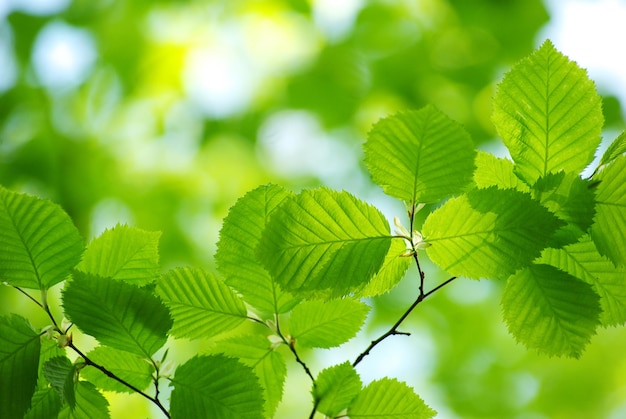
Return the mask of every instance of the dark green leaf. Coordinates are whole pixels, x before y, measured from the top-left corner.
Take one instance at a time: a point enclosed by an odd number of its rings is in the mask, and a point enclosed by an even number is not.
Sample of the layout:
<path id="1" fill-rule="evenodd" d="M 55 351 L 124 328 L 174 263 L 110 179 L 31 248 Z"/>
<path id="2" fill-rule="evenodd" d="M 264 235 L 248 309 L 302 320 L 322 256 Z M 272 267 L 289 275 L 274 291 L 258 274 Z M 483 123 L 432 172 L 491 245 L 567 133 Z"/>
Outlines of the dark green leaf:
<path id="1" fill-rule="evenodd" d="M 58 419 L 106 419 L 110 418 L 108 407 L 109 405 L 105 397 L 97 390 L 93 384 L 85 381 L 78 381 L 75 386 L 76 404 L 74 409 L 67 405 L 60 412 Z"/>
<path id="2" fill-rule="evenodd" d="M 99 365 L 105 366 L 106 369 L 142 391 L 146 389 L 152 381 L 152 374 L 154 369 L 150 363 L 134 354 L 109 347 L 100 346 L 89 352 L 87 356 L 90 360 Z M 98 388 L 105 391 L 110 391 L 131 393 L 135 392 L 128 387 L 109 377 L 93 366 L 88 366 L 81 370 L 81 376 L 93 384 Z"/>
<path id="3" fill-rule="evenodd" d="M 349 362 L 344 363 L 327 368 L 320 372 L 316 381 L 316 385 L 313 389 L 313 398 L 318 401 L 317 410 L 331 417 L 335 416 L 349 405 L 359 393 L 362 387 L 361 381 L 355 369 L 351 366 Z"/>
<path id="4" fill-rule="evenodd" d="M 423 400 L 415 393 L 413 389 L 404 383 L 390 378 L 384 378 L 372 382 L 361 391 L 357 397 L 348 408 L 348 416 L 351 418 L 369 418 L 390 419 L 394 418 L 403 419 L 428 419 L 435 416 L 436 412 L 425 404 Z"/>
<path id="5" fill-rule="evenodd" d="M 29 409 L 23 419 L 47 419 L 56 418 L 61 408 L 61 399 L 58 393 L 52 387 L 46 387 L 38 390 L 33 396 L 30 408 Z"/>
<path id="6" fill-rule="evenodd" d="M 53 389 L 58 393 L 59 397 L 68 404 L 71 408 L 75 407 L 76 401 L 74 385 L 76 368 L 68 358 L 63 356 L 49 359 L 44 365 L 43 369 L 43 373 Z"/>

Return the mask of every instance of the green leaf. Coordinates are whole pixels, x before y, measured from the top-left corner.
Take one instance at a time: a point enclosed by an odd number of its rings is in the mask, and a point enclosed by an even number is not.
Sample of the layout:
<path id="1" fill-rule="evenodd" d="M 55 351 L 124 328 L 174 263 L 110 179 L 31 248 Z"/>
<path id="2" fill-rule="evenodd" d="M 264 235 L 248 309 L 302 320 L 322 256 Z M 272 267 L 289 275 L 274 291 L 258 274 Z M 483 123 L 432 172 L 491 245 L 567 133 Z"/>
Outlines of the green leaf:
<path id="1" fill-rule="evenodd" d="M 177 337 L 195 339 L 214 336 L 234 328 L 243 323 L 247 317 L 247 312 L 244 302 L 225 284 L 211 273 L 195 268 L 176 268 L 166 273 L 158 282 L 157 291 L 171 311 L 174 322 L 171 334 Z"/>
<path id="2" fill-rule="evenodd" d="M 482 151 L 478 151 L 475 158 L 476 168 L 474 175 L 474 181 L 478 188 L 487 188 L 492 186 L 496 186 L 501 189 L 516 189 L 525 192 L 530 192 L 529 186 L 524 183 L 515 175 L 513 162 L 504 158 L 499 158 L 490 153 Z"/>
<path id="3" fill-rule="evenodd" d="M 84 332 L 93 336 L 103 344 L 148 358 L 164 344 L 167 338 L 167 333 L 173 324 L 167 308 L 160 299 L 148 291 L 127 283 L 108 278 L 103 278 L 75 270 L 73 279 L 68 282 L 62 294 L 66 316 Z"/>
<path id="4" fill-rule="evenodd" d="M 83 241 L 68 215 L 57 204 L 28 195 L 16 193 L 0 187 L 0 278 L 11 285 L 35 289 L 46 289 L 66 279 L 72 269 L 79 261 L 84 248 Z"/>
<path id="5" fill-rule="evenodd" d="M 327 368 L 320 372 L 316 381 L 316 385 L 312 391 L 314 399 L 318 401 L 317 410 L 330 417 L 334 417 L 351 403 L 359 393 L 362 387 L 361 381 L 355 369 L 347 362 Z"/>
<path id="6" fill-rule="evenodd" d="M 433 245 L 426 249 L 430 259 L 442 269 L 453 275 L 477 279 L 482 278 L 504 279 L 520 268 L 530 264 L 547 244 L 553 234 L 563 223 L 545 208 L 527 194 L 513 190 L 502 190 L 493 187 L 486 189 L 479 189 L 471 191 L 460 197 L 451 199 L 428 216 L 423 227 L 423 235 L 426 241 Z"/>
<path id="7" fill-rule="evenodd" d="M 242 419 L 263 418 L 263 394 L 257 377 L 251 368 L 232 358 L 220 355 L 196 356 L 177 368 L 175 375 L 171 380 L 172 390 L 170 411 L 172 419 L 185 418 Z"/>
<path id="8" fill-rule="evenodd" d="M 626 289 L 625 285 L 626 267 L 617 268 L 607 259 L 599 254 L 594 243 L 589 236 L 585 235 L 579 242 L 569 245 L 561 249 L 545 249 L 538 262 L 549 264 L 558 268 L 592 285 L 593 289 L 600 297 L 600 303 L 602 310 L 600 317 L 601 325 L 606 326 L 623 325 L 626 321 Z"/>
<path id="9" fill-rule="evenodd" d="M 66 357 L 66 352 L 65 348 L 60 348 L 56 339 L 51 339 L 47 337 L 40 340 L 41 349 L 40 350 L 39 361 L 38 374 L 39 378 L 38 383 L 38 388 L 40 389 L 49 387 L 49 383 L 45 377 L 43 370 L 45 363 L 50 359 L 57 357 Z"/>
<path id="10" fill-rule="evenodd" d="M 156 280 L 159 274 L 159 263 L 158 244 L 161 233 L 146 231 L 124 225 L 118 225 L 111 229 L 107 230 L 91 242 L 84 254 L 81 263 L 77 266 L 78 270 L 103 277 L 107 277 L 125 281 L 140 286 L 150 283 Z"/>
<path id="11" fill-rule="evenodd" d="M 221 229 L 215 257 L 219 272 L 225 277 L 225 282 L 241 293 L 245 300 L 263 314 L 271 316 L 289 311 L 300 300 L 282 290 L 279 286 L 258 261 L 254 252 L 258 245 L 263 231 L 268 223 L 270 215 L 285 199 L 293 195 L 282 187 L 275 185 L 261 186 L 242 197 L 230 209 Z"/>
<path id="12" fill-rule="evenodd" d="M 347 410 L 349 418 L 373 418 L 388 419 L 392 418 L 411 419 L 428 419 L 435 416 L 436 412 L 425 404 L 423 400 L 415 393 L 413 389 L 404 383 L 390 378 L 385 378 L 372 382 L 362 390 Z"/>
<path id="13" fill-rule="evenodd" d="M 56 418 L 61 408 L 61 399 L 54 389 L 50 387 L 46 387 L 38 390 L 33 396 L 30 408 L 25 414 L 24 419 L 43 419 Z"/>
<path id="14" fill-rule="evenodd" d="M 239 336 L 220 341 L 216 347 L 218 351 L 228 356 L 235 357 L 244 364 L 252 367 L 260 382 L 263 392 L 265 403 L 265 417 L 273 417 L 277 407 L 283 396 L 283 391 L 287 370 L 284 358 L 281 354 L 275 351 L 275 348 L 269 340 L 264 336 L 256 334 L 250 335 Z"/>
<path id="15" fill-rule="evenodd" d="M 408 257 L 400 257 L 407 251 L 404 239 L 393 239 L 390 248 L 381 268 L 363 288 L 355 293 L 356 296 L 363 297 L 370 297 L 384 294 L 392 289 L 401 281 L 405 274 L 413 259 Z"/>
<path id="16" fill-rule="evenodd" d="M 600 169 L 614 161 L 617 158 L 625 153 L 626 153 L 626 131 L 623 131 L 609 146 L 606 150 L 602 157 L 599 165 Z"/>
<path id="17" fill-rule="evenodd" d="M 535 264 L 519 271 L 508 279 L 502 297 L 503 315 L 511 334 L 524 345 L 550 355 L 565 355 L 578 358 L 589 341 L 599 322 L 600 309 L 599 298 L 590 285 L 575 277 L 552 266 L 544 264 Z"/>
<path id="18" fill-rule="evenodd" d="M 107 399 L 97 390 L 93 384 L 85 381 L 78 381 L 75 386 L 76 400 L 76 404 L 73 409 L 67 404 L 60 412 L 58 419 L 106 419 L 110 418 L 108 407 L 109 405 Z"/>
<path id="19" fill-rule="evenodd" d="M 388 223 L 382 214 L 376 208 L 359 200 L 347 192 L 337 192 L 324 188 L 313 190 L 306 190 L 294 197 L 285 199 L 282 205 L 275 210 L 262 236 L 257 250 L 262 263 L 281 286 L 288 291 L 328 291 L 335 296 L 344 295 L 367 282 L 380 268 L 389 249 L 391 240 Z"/>
<path id="20" fill-rule="evenodd" d="M 561 171 L 580 173 L 593 159 L 595 151 L 600 143 L 603 118 L 601 99 L 586 72 L 555 49 L 551 41 L 546 41 L 538 50 L 515 66 L 507 73 L 498 87 L 494 102 L 493 122 L 508 149 L 516 165 L 516 173 L 530 185 L 549 173 Z"/>
<path id="21" fill-rule="evenodd" d="M 150 363 L 134 354 L 109 347 L 99 346 L 88 353 L 87 357 L 96 364 L 105 366 L 108 370 L 140 390 L 144 390 L 149 386 L 152 381 L 152 374 L 154 369 Z M 133 393 L 133 390 L 112 379 L 93 366 L 86 366 L 81 372 L 81 376 L 102 390 L 109 391 L 129 393 Z"/>
<path id="22" fill-rule="evenodd" d="M 43 369 L 43 373 L 53 389 L 56 391 L 63 401 L 67 402 L 70 407 L 74 408 L 76 403 L 75 390 L 74 386 L 76 367 L 67 357 L 62 356 L 49 359 L 44 365 Z"/>
<path id="23" fill-rule="evenodd" d="M 461 192 L 471 181 L 474 168 L 474 145 L 469 135 L 462 126 L 452 120 L 432 106 L 426 106 L 420 110 L 402 113 L 383 119 L 377 123 L 369 134 L 368 139 L 364 146 L 365 154 L 365 163 L 372 176 L 374 182 L 382 187 L 386 194 L 406 201 L 410 204 L 436 202 L 444 198 Z"/>
<path id="24" fill-rule="evenodd" d="M 34 332 L 27 320 L 15 314 L 0 317 L 0 418 L 17 418 L 22 417 L 30 405 L 31 399 L 35 391 L 37 380 L 40 351 L 40 336 Z"/>
<path id="25" fill-rule="evenodd" d="M 600 253 L 606 256 L 617 266 L 626 267 L 626 155 L 622 155 L 606 166 L 594 179 L 600 181 L 596 193 L 596 213 L 595 222 L 591 228 L 591 235 Z"/>
<path id="26" fill-rule="evenodd" d="M 353 299 L 346 298 L 327 301 L 314 300 L 303 302 L 293 309 L 290 319 L 290 331 L 292 336 L 298 344 L 307 347 L 328 348 L 340 345 L 355 336 L 360 329 L 369 311 L 369 306 Z"/>

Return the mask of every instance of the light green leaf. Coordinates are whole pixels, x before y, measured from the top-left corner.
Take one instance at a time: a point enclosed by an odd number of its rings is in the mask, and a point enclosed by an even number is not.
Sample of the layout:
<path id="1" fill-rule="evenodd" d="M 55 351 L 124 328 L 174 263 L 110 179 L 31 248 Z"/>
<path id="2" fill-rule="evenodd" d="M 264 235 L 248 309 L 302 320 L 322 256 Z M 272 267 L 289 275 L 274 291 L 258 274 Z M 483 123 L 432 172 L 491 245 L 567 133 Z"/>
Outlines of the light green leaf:
<path id="1" fill-rule="evenodd" d="M 334 417 L 351 403 L 359 393 L 362 387 L 361 381 L 355 369 L 351 366 L 349 362 L 344 363 L 327 368 L 320 372 L 317 378 L 315 386 L 312 391 L 314 399 L 318 401 L 317 410 L 330 417 Z"/>
<path id="2" fill-rule="evenodd" d="M 174 377 L 171 381 L 172 389 L 170 411 L 172 419 L 204 418 L 221 419 L 263 419 L 263 394 L 257 377 L 251 368 L 232 358 L 220 355 L 209 356 L 196 356 L 177 368 Z"/>
<path id="3" fill-rule="evenodd" d="M 430 259 L 442 269 L 453 275 L 477 279 L 481 278 L 504 279 L 520 268 L 529 264 L 538 256 L 562 222 L 527 194 L 513 190 L 502 190 L 493 187 L 486 189 L 479 189 L 471 191 L 460 197 L 451 199 L 429 215 L 425 221 L 422 232 L 426 241 L 433 245 L 426 250 Z"/>
<path id="4" fill-rule="evenodd" d="M 609 260 L 599 254 L 593 242 L 589 236 L 585 235 L 576 243 L 567 246 L 561 249 L 545 249 L 538 262 L 552 265 L 592 285 L 593 289 L 600 297 L 600 303 L 602 310 L 600 321 L 603 326 L 612 326 L 626 323 L 626 267 L 616 268 Z"/>
<path id="5" fill-rule="evenodd" d="M 0 418 L 17 418 L 22 417 L 30 405 L 31 399 L 35 391 L 37 380 L 40 351 L 40 337 L 31 327 L 27 320 L 15 314 L 0 317 Z"/>
<path id="6" fill-rule="evenodd" d="M 35 289 L 46 289 L 66 279 L 72 269 L 79 261 L 84 248 L 83 241 L 68 215 L 57 204 L 28 195 L 16 193 L 0 187 L 0 278 L 11 285 Z"/>
<path id="7" fill-rule="evenodd" d="M 282 205 L 276 209 L 263 233 L 257 249 L 259 257 L 264 265 L 282 287 L 289 291 L 328 291 L 335 296 L 344 295 L 367 282 L 380 268 L 389 249 L 391 240 L 388 223 L 382 214 L 376 208 L 359 200 L 347 192 L 337 192 L 324 188 L 313 190 L 306 190 L 294 197 L 285 199 Z"/>
<path id="8" fill-rule="evenodd" d="M 270 341 L 264 336 L 256 334 L 235 337 L 220 341 L 216 346 L 216 350 L 230 357 L 234 357 L 240 360 L 242 363 L 251 367 L 259 379 L 263 392 L 265 403 L 265 417 L 273 417 L 276 409 L 283 396 L 283 391 L 287 370 L 284 358 L 280 353 L 276 352 L 274 347 Z"/>
<path id="9" fill-rule="evenodd" d="M 613 161 L 618 157 L 626 153 L 626 131 L 623 131 L 608 147 L 603 155 L 599 164 L 600 168 L 609 164 Z"/>
<path id="10" fill-rule="evenodd" d="M 404 419 L 428 419 L 435 416 L 436 412 L 425 404 L 423 400 L 415 393 L 413 389 L 404 383 L 394 379 L 386 378 L 372 382 L 362 390 L 353 402 L 348 409 L 348 415 L 351 419 L 356 418 L 370 418 L 389 419 L 393 418 Z"/>
<path id="11" fill-rule="evenodd" d="M 516 165 L 516 173 L 530 185 L 549 173 L 561 171 L 580 173 L 592 160 L 600 142 L 603 123 L 601 99 L 586 72 L 555 49 L 551 41 L 546 41 L 538 50 L 515 66 L 507 73 L 498 87 L 494 102 L 493 122 L 508 149 Z"/>
<path id="12" fill-rule="evenodd" d="M 152 376 L 154 369 L 150 363 L 134 354 L 109 347 L 99 346 L 88 353 L 87 357 L 96 364 L 104 366 L 108 370 L 140 390 L 144 390 L 149 386 L 152 381 Z M 93 366 L 87 366 L 81 370 L 81 376 L 93 384 L 101 390 L 118 392 L 133 393 L 133 390 L 117 381 L 112 379 Z"/>
<path id="13" fill-rule="evenodd" d="M 282 187 L 275 185 L 261 186 L 242 197 L 230 209 L 221 229 L 215 257 L 219 272 L 225 277 L 225 282 L 239 292 L 247 302 L 260 311 L 262 315 L 268 315 L 273 318 L 274 313 L 278 314 L 286 312 L 292 309 L 299 299 L 280 289 L 280 287 L 258 261 L 255 252 L 270 216 L 283 200 L 293 195 Z"/>
<path id="14" fill-rule="evenodd" d="M 501 189 L 516 189 L 525 192 L 530 192 L 529 186 L 524 183 L 515 175 L 513 162 L 504 158 L 499 158 L 490 153 L 482 151 L 478 151 L 475 158 L 476 168 L 474 175 L 474 181 L 478 188 L 487 188 L 492 186 L 496 186 Z"/>
<path id="15" fill-rule="evenodd" d="M 355 293 L 356 296 L 363 297 L 370 297 L 384 294 L 392 289 L 401 281 L 405 274 L 413 259 L 409 257 L 400 257 L 407 251 L 404 239 L 393 239 L 390 248 L 381 268 L 363 288 Z"/>
<path id="16" fill-rule="evenodd" d="M 401 113 L 381 120 L 373 127 L 364 146 L 365 154 L 365 163 L 372 176 L 374 182 L 382 187 L 386 194 L 404 200 L 410 204 L 436 202 L 446 197 L 461 192 L 471 181 L 474 168 L 474 145 L 469 135 L 461 125 L 452 120 L 432 106 L 426 106 L 420 110 Z"/>
<path id="17" fill-rule="evenodd" d="M 522 269 L 508 279 L 502 297 L 503 315 L 511 334 L 520 342 L 526 346 L 547 354 L 560 356 L 565 355 L 578 358 L 589 341 L 599 323 L 600 308 L 599 298 L 590 285 L 575 277 L 552 266 L 544 264 L 536 264 Z"/>
<path id="18" fill-rule="evenodd" d="M 353 299 L 346 298 L 327 301 L 314 300 L 303 302 L 293 309 L 290 319 L 290 331 L 297 344 L 307 347 L 328 348 L 340 345 L 355 336 L 360 329 L 369 311 L 369 306 Z"/>
<path id="19" fill-rule="evenodd" d="M 103 344 L 148 358 L 164 344 L 167 338 L 167 333 L 173 324 L 167 308 L 160 299 L 148 291 L 127 283 L 108 278 L 103 278 L 75 270 L 73 279 L 68 282 L 62 294 L 66 316 L 84 332 L 93 336 Z"/>
<path id="20" fill-rule="evenodd" d="M 33 396 L 30 408 L 25 415 L 23 419 L 43 419 L 56 418 L 61 408 L 61 399 L 54 389 L 50 387 L 46 387 L 38 390 Z"/>
<path id="21" fill-rule="evenodd" d="M 108 229 L 90 243 L 77 269 L 84 272 L 96 275 L 125 281 L 140 286 L 150 283 L 156 280 L 159 274 L 159 263 L 158 244 L 161 232 L 150 232 L 124 225 L 117 225 L 112 229 Z"/>
<path id="22" fill-rule="evenodd" d="M 171 334 L 177 337 L 195 339 L 214 336 L 234 328 L 243 323 L 247 317 L 247 312 L 244 302 L 225 284 L 211 273 L 195 268 L 176 268 L 166 273 L 159 281 L 157 285 L 157 291 L 171 311 L 174 322 Z"/>
<path id="23" fill-rule="evenodd" d="M 606 256 L 617 266 L 626 267 L 626 155 L 620 155 L 609 164 L 593 179 L 600 181 L 596 193 L 596 213 L 595 222 L 591 228 L 591 235 L 600 253 Z"/>
<path id="24" fill-rule="evenodd" d="M 76 403 L 75 390 L 74 386 L 76 367 L 67 357 L 63 356 L 49 359 L 44 365 L 43 369 L 43 373 L 53 389 L 58 393 L 59 397 L 71 407 L 74 408 Z"/>
<path id="25" fill-rule="evenodd" d="M 109 404 L 106 398 L 97 390 L 93 384 L 85 381 L 78 381 L 75 386 L 76 400 L 76 404 L 73 409 L 67 404 L 60 412 L 58 419 L 109 419 L 110 416 L 108 408 Z"/>

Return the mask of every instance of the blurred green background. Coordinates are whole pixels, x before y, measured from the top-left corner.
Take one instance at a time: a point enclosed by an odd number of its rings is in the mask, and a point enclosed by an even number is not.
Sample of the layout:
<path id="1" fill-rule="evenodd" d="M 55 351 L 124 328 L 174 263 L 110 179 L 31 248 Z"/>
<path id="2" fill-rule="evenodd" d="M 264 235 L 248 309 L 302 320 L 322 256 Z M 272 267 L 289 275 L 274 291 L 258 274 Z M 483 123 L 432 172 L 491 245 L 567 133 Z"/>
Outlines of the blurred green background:
<path id="1" fill-rule="evenodd" d="M 541 43 L 555 17 L 555 6 L 536 0 L 267 0 L 128 0 L 0 0 L 0 185 L 46 197 L 60 204 L 69 213 L 87 241 L 119 222 L 163 232 L 160 251 L 164 269 L 190 264 L 213 269 L 213 256 L 222 219 L 238 197 L 262 183 L 275 182 L 295 190 L 321 184 L 350 191 L 381 208 L 390 219 L 404 210 L 372 185 L 362 163 L 361 145 L 374 121 L 397 111 L 433 104 L 466 127 L 479 148 L 501 152 L 489 117 L 495 84 L 509 67 Z M 502 323 L 499 305 L 501 283 L 460 279 L 421 305 L 403 328 L 413 335 L 390 337 L 358 367 L 365 382 L 388 375 L 407 381 L 444 418 L 626 418 L 626 330 L 601 330 L 580 360 L 545 358 L 516 344 Z M 315 373 L 329 365 L 353 358 L 404 312 L 416 294 L 414 271 L 392 293 L 370 302 L 375 307 L 364 333 L 337 350 L 303 353 Z M 277 417 L 303 417 L 310 412 L 309 380 L 294 362 Z M 619 97 L 626 94 L 621 85 L 602 79 L 596 81 L 603 96 L 608 140 L 625 127 Z M 108 394 L 113 417 L 160 417 L 139 398 Z M 15 311 L 30 317 L 37 328 L 45 326 L 45 318 L 29 314 L 35 306 L 11 288 L 0 287 L 0 313 Z M 427 281 L 431 288 L 447 277 L 426 262 Z M 182 352 L 193 349 L 187 341 L 174 344 Z M 596 47 L 607 55 L 622 54 L 614 49 Z"/>

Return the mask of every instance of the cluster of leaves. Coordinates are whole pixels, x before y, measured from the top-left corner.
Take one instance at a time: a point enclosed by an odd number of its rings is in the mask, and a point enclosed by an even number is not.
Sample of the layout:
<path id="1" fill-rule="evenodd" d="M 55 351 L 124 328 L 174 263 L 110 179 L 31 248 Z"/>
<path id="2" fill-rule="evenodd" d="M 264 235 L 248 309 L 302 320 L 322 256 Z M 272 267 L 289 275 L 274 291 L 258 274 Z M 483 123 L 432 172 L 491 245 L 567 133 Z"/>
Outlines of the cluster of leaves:
<path id="1" fill-rule="evenodd" d="M 626 321 L 626 235 L 626 135 L 620 135 L 606 151 L 592 176 L 585 179 L 580 174 L 592 161 L 599 143 L 603 120 L 600 99 L 585 72 L 547 43 L 512 69 L 500 83 L 494 102 L 493 121 L 512 159 L 476 151 L 465 129 L 431 106 L 385 118 L 374 126 L 365 145 L 365 161 L 373 179 L 387 194 L 407 203 L 408 229 L 397 219 L 394 233 L 382 212 L 347 192 L 322 188 L 293 193 L 277 185 L 263 185 L 240 198 L 224 221 L 216 255 L 218 274 L 195 268 L 177 268 L 161 274 L 157 249 L 160 234 L 119 225 L 96 238 L 86 247 L 68 215 L 54 203 L 0 188 L 0 277 L 46 311 L 52 324 L 41 332 L 34 331 L 27 319 L 14 315 L 0 319 L 0 412 L 2 417 L 108 417 L 107 401 L 99 391 L 135 392 L 153 402 L 166 417 L 271 418 L 281 400 L 287 369 L 285 355 L 294 357 L 312 380 L 313 417 L 317 411 L 331 417 L 398 417 L 429 418 L 435 414 L 409 386 L 387 376 L 364 386 L 355 368 L 381 340 L 398 333 L 398 327 L 421 301 L 458 277 L 507 280 L 502 299 L 504 318 L 512 335 L 527 346 L 552 355 L 579 356 L 598 326 L 620 325 Z M 415 301 L 395 324 L 354 359 L 313 374 L 299 354 L 300 348 L 331 348 L 350 340 L 361 329 L 370 308 L 362 299 L 386 293 L 399 282 L 412 262 L 418 270 Z M 177 367 L 166 367 L 168 336 L 184 339 L 215 338 L 219 343 L 207 354 L 198 354 Z M 423 254 L 453 277 L 427 291 L 420 260 Z M 62 298 L 65 320 L 60 323 L 46 302 L 49 289 L 64 281 Z M 84 354 L 71 334 L 73 326 L 96 338 L 100 345 Z M 416 214 L 423 204 L 440 204 L 427 215 L 420 232 L 414 226 Z M 160 386 L 166 380 L 172 388 L 168 408 L 159 397 Z M 79 356 L 73 363 L 67 355 L 67 347 Z M 25 289 L 40 291 L 38 299 Z"/>

